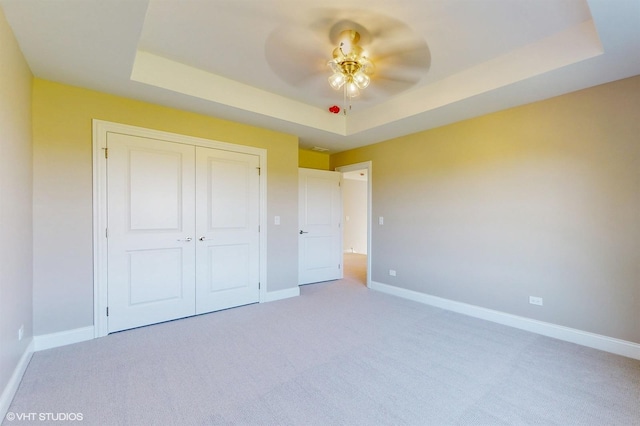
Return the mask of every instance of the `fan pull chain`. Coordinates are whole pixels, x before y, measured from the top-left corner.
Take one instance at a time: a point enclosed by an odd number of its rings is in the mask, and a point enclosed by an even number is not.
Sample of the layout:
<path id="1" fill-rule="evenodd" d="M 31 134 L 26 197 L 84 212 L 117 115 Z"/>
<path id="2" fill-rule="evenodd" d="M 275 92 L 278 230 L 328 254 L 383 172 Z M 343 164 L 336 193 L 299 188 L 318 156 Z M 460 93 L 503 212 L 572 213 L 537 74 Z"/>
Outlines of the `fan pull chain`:
<path id="1" fill-rule="evenodd" d="M 349 101 L 348 104 L 348 110 L 351 111 L 352 107 L 352 96 L 347 94 L 347 85 L 344 86 L 343 95 L 343 114 L 347 116 L 347 97 Z"/>
<path id="2" fill-rule="evenodd" d="M 343 96 L 343 114 L 346 115 L 347 115 L 347 111 L 346 107 L 347 101 L 346 103 L 347 93 L 347 87 L 348 86 L 344 85 Z"/>

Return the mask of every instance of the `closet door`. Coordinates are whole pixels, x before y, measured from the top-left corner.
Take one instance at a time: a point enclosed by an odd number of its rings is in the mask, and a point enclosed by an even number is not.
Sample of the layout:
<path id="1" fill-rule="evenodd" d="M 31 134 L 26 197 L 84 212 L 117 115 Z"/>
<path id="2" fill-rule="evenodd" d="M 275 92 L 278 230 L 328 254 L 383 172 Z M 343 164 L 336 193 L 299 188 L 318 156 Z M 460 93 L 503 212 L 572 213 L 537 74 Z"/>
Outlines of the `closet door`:
<path id="1" fill-rule="evenodd" d="M 259 294 L 259 157 L 255 155 L 198 147 L 196 153 L 196 312 L 197 314 L 258 302 Z"/>
<path id="2" fill-rule="evenodd" d="M 108 276 L 108 331 L 112 332 L 193 315 L 195 311 L 195 220 L 194 213 L 195 175 L 194 164 L 195 148 L 192 146 L 129 135 L 109 133 L 107 138 L 108 154 L 107 166 Z"/>

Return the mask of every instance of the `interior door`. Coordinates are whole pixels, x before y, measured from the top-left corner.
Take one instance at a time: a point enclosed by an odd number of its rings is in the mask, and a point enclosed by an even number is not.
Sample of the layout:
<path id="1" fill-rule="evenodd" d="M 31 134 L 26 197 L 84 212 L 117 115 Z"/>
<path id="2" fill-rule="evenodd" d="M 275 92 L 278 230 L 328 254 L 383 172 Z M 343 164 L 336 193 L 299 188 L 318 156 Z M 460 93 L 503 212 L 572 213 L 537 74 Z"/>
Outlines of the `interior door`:
<path id="1" fill-rule="evenodd" d="M 258 302 L 259 296 L 259 158 L 255 155 L 196 147 L 196 221 L 197 225 L 196 258 L 196 310 L 197 314 Z"/>
<path id="2" fill-rule="evenodd" d="M 299 284 L 306 284 L 343 278 L 342 268 L 341 195 L 340 183 L 341 179 L 341 173 L 328 171 L 300 168 L 299 173 Z"/>
<path id="3" fill-rule="evenodd" d="M 195 220 L 193 212 L 195 188 L 194 171 L 194 147 L 186 145 L 109 132 L 107 139 L 108 153 L 107 167 L 108 275 L 108 333 L 192 315 L 195 309 L 195 234 Z"/>

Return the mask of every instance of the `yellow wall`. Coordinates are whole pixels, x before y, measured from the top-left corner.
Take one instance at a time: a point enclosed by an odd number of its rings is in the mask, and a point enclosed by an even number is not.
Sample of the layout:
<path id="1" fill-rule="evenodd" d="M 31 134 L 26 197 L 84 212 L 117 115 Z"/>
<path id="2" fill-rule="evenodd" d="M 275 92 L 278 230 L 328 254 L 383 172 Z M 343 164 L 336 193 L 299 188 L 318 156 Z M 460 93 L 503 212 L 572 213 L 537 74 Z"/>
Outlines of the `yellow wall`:
<path id="1" fill-rule="evenodd" d="M 299 167 L 303 168 L 307 168 L 325 170 L 329 170 L 330 157 L 328 153 L 317 152 L 309 150 L 303 149 L 299 149 Z"/>
<path id="2" fill-rule="evenodd" d="M 0 7 L 0 397 L 0 418 L 8 406 L 10 393 L 3 393 L 31 340 L 32 334 L 32 202 L 31 92 L 32 74 L 20 50 L 17 42 L 6 20 L 3 10 Z M 21 326 L 25 327 L 23 340 L 18 341 L 18 331 Z"/>
<path id="3" fill-rule="evenodd" d="M 297 193 L 298 139 L 294 136 L 206 116 L 47 81 L 36 78 L 33 86 L 34 208 L 35 253 L 34 258 L 34 321 L 37 335 L 89 326 L 93 323 L 92 222 L 92 118 L 266 149 L 268 179 L 267 216 L 281 216 L 281 226 L 273 226 L 273 220 L 269 220 L 267 257 L 268 265 L 268 292 L 297 287 Z"/>
<path id="4" fill-rule="evenodd" d="M 373 218 L 384 216 L 384 226 L 373 220 L 372 257 L 374 281 L 474 305 L 640 343 L 640 282 L 640 80 L 639 76 L 369 146 L 331 155 L 331 168 L 372 160 Z M 544 297 L 543 307 L 528 304 L 528 296 Z M 389 276 L 388 269 L 396 269 L 397 277 Z"/>
<path id="5" fill-rule="evenodd" d="M 638 218 L 640 209 L 640 144 L 636 141 L 640 130 L 640 76 L 331 156 L 329 168 L 372 160 L 373 216 L 385 216 L 384 226 L 374 225 L 372 242 L 373 280 L 453 300 L 640 343 L 640 320 L 636 312 L 640 293 L 637 281 L 640 259 Z M 282 226 L 268 225 L 269 292 L 297 286 L 297 170 L 300 163 L 325 166 L 326 162 L 301 160 L 295 136 L 37 79 L 33 86 L 33 131 L 34 329 L 36 335 L 85 327 L 93 322 L 92 241 L 91 122 L 93 118 L 268 149 L 268 217 L 281 216 Z M 529 295 L 544 297 L 543 308 L 527 304 Z M 389 268 L 397 270 L 397 277 L 388 276 Z"/>

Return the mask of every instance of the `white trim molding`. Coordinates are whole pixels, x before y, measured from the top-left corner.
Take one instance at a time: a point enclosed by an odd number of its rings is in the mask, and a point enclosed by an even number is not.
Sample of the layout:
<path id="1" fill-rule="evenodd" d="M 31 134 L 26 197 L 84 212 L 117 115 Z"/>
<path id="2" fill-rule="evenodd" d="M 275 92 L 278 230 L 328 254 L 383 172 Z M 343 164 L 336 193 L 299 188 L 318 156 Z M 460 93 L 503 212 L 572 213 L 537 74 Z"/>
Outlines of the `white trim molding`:
<path id="1" fill-rule="evenodd" d="M 5 417 L 34 352 L 40 351 L 94 339 L 94 326 L 88 326 L 86 327 L 43 335 L 33 337 L 27 348 L 21 357 L 0 397 L 0 424 Z"/>
<path id="2" fill-rule="evenodd" d="M 0 424 L 4 419 L 21 382 L 23 376 L 34 352 L 34 341 L 32 340 L 21 357 L 12 374 L 0 397 Z"/>
<path id="3" fill-rule="evenodd" d="M 367 278 L 367 287 L 371 288 L 372 283 L 371 279 L 372 261 L 372 212 L 373 208 L 372 203 L 372 194 L 373 190 L 372 177 L 373 172 L 372 161 L 367 161 L 358 163 L 336 167 L 335 170 L 342 173 L 353 171 L 367 169 L 367 270 L 366 274 Z"/>
<path id="4" fill-rule="evenodd" d="M 40 351 L 85 341 L 94 339 L 95 335 L 94 326 L 85 327 L 37 336 L 34 337 L 34 351 Z"/>
<path id="5" fill-rule="evenodd" d="M 485 308 L 434 296 L 373 281 L 370 288 L 378 291 L 432 306 L 474 317 L 509 326 L 542 335 L 604 351 L 631 358 L 640 360 L 640 344 L 593 333 L 554 324 L 523 317 Z"/>

